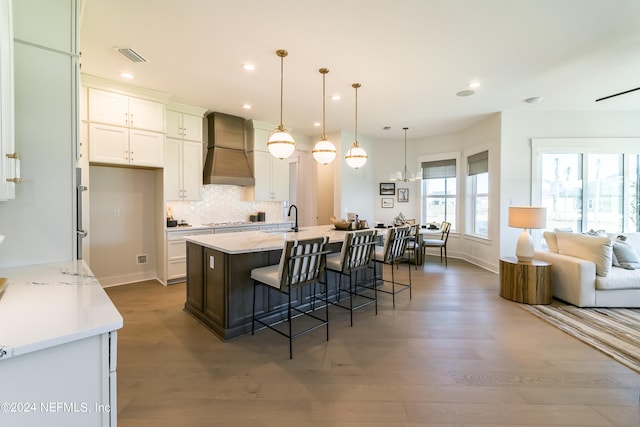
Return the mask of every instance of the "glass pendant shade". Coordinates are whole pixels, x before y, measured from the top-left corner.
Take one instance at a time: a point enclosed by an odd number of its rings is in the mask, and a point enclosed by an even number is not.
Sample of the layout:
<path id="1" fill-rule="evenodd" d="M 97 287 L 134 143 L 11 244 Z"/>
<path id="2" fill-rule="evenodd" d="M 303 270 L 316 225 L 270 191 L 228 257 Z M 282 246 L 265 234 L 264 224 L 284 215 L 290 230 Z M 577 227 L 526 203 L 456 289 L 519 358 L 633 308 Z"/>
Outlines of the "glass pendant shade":
<path id="1" fill-rule="evenodd" d="M 293 138 L 283 127 L 280 126 L 273 131 L 272 131 L 268 139 L 267 146 L 270 153 L 275 157 L 279 159 L 284 159 L 290 157 L 295 150 L 295 142 Z"/>
<path id="2" fill-rule="evenodd" d="M 332 142 L 328 141 L 325 130 L 326 116 L 326 103 L 325 84 L 326 74 L 330 71 L 326 68 L 322 68 L 318 70 L 323 75 L 323 88 L 322 92 L 323 98 L 322 123 L 322 133 L 321 140 L 314 145 L 312 152 L 314 159 L 319 163 L 325 165 L 333 161 L 336 156 L 336 147 Z"/>
<path id="3" fill-rule="evenodd" d="M 282 119 L 283 111 L 283 60 L 289 53 L 285 50 L 277 50 L 276 53 L 281 60 L 280 81 L 280 125 L 270 133 L 267 144 L 267 147 L 270 153 L 275 157 L 282 160 L 291 156 L 295 150 L 295 140 L 285 129 Z"/>
<path id="4" fill-rule="evenodd" d="M 334 144 L 326 139 L 322 139 L 315 144 L 313 148 L 312 153 L 314 158 L 317 162 L 325 165 L 332 162 L 336 156 L 336 148 Z"/>
<path id="5" fill-rule="evenodd" d="M 348 151 L 345 159 L 348 165 L 353 168 L 357 169 L 365 165 L 368 157 L 366 152 L 363 148 L 357 145 L 357 140 Z"/>

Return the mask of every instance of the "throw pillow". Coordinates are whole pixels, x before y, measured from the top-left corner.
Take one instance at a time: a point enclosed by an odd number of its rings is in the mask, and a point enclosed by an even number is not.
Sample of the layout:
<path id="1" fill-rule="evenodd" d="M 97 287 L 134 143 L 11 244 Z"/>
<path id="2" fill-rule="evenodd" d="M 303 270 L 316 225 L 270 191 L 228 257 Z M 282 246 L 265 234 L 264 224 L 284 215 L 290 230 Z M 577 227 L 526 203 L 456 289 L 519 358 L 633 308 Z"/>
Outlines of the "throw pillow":
<path id="1" fill-rule="evenodd" d="M 607 237 L 598 237 L 585 235 L 577 233 L 571 233 L 557 232 L 556 236 L 558 244 L 559 253 L 580 258 L 594 262 L 596 267 L 596 274 L 603 277 L 608 275 L 612 267 L 612 241 Z"/>
<path id="2" fill-rule="evenodd" d="M 617 240 L 613 242 L 613 252 L 615 256 L 616 260 L 620 267 L 627 269 L 636 269 L 640 268 L 640 258 L 633 247 L 623 241 Z"/>
<path id="3" fill-rule="evenodd" d="M 546 242 L 549 251 L 552 252 L 558 253 L 558 246 L 557 242 L 556 233 L 552 231 L 543 231 L 543 236 Z"/>

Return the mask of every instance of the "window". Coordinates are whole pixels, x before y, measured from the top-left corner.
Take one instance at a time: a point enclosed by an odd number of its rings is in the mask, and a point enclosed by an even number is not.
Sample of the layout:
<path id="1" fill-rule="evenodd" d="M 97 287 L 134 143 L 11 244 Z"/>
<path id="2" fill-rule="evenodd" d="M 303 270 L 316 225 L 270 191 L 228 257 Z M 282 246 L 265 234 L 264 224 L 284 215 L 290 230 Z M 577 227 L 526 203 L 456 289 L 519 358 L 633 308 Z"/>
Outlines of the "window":
<path id="1" fill-rule="evenodd" d="M 473 234 L 485 237 L 489 236 L 489 213 L 488 209 L 489 203 L 489 185 L 488 162 L 488 151 L 484 151 L 467 157 L 468 169 L 468 179 L 470 199 L 469 213 L 468 217 L 471 223 L 469 229 L 473 230 Z"/>
<path id="2" fill-rule="evenodd" d="M 539 184 L 540 204 L 547 207 L 547 229 L 559 229 L 576 232 L 585 232 L 591 230 L 604 230 L 610 233 L 640 231 L 639 200 L 640 165 L 637 140 L 626 143 L 618 141 L 614 144 L 607 140 L 589 141 L 573 145 L 562 145 L 563 140 L 558 139 L 551 142 L 543 142 L 533 148 L 538 150 L 538 168 L 540 175 L 534 182 Z M 620 151 L 607 150 L 607 147 L 615 147 Z"/>
<path id="3" fill-rule="evenodd" d="M 421 224 L 434 223 L 439 223 L 446 221 L 452 223 L 452 229 L 456 229 L 456 213 L 457 209 L 456 202 L 457 181 L 456 176 L 456 159 L 447 159 L 443 160 L 422 162 L 421 166 L 423 171 L 421 188 L 422 200 L 421 212 L 422 212 Z"/>

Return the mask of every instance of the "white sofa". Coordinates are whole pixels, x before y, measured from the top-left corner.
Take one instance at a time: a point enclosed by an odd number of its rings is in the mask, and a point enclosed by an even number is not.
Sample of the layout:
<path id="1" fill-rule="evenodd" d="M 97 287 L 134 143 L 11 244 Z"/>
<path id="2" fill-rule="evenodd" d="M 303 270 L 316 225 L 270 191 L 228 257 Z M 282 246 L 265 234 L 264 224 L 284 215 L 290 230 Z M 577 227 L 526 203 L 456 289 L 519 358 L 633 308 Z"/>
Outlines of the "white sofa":
<path id="1" fill-rule="evenodd" d="M 545 231 L 544 236 L 549 249 L 536 251 L 534 258 L 551 263 L 553 295 L 556 298 L 580 307 L 640 307 L 640 255 L 640 233 L 621 233 L 597 236 L 574 233 Z"/>

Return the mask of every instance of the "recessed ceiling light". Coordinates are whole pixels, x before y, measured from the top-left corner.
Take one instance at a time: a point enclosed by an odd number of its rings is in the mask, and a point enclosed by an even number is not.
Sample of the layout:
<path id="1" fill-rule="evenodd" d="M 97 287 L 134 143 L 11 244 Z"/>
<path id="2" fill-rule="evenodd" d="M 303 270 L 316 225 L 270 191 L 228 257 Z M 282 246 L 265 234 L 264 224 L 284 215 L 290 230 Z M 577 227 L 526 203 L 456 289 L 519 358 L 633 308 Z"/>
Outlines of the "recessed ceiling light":
<path id="1" fill-rule="evenodd" d="M 313 123 L 313 126 L 316 127 L 320 127 L 321 125 L 321 123 L 316 121 L 316 122 Z"/>
<path id="2" fill-rule="evenodd" d="M 334 101 L 337 101 L 341 99 L 341 96 L 336 94 L 337 95 L 332 95 L 330 99 Z"/>
<path id="3" fill-rule="evenodd" d="M 471 90 L 464 90 L 457 92 L 457 94 L 456 95 L 460 97 L 467 97 L 472 95 L 475 94 L 475 91 Z"/>
<path id="4" fill-rule="evenodd" d="M 255 65 L 251 64 L 243 64 L 242 67 L 244 70 L 249 71 L 254 71 L 255 69 Z"/>
<path id="5" fill-rule="evenodd" d="M 535 96 L 537 97 L 531 97 L 524 100 L 524 102 L 529 104 L 533 104 L 541 102 L 543 98 L 539 96 Z"/>
<path id="6" fill-rule="evenodd" d="M 133 79 L 134 76 L 130 73 L 124 72 L 120 74 L 121 77 L 127 79 Z"/>
<path id="7" fill-rule="evenodd" d="M 252 108 L 250 104 L 245 103 L 245 104 L 242 105 L 242 108 L 245 109 L 250 109 Z"/>
<path id="8" fill-rule="evenodd" d="M 474 89 L 479 87 L 481 86 L 480 82 L 476 81 L 472 81 L 467 84 L 468 88 Z"/>

